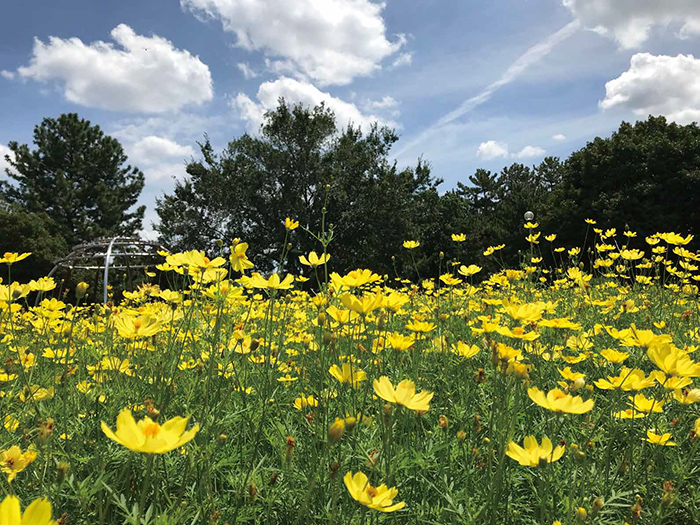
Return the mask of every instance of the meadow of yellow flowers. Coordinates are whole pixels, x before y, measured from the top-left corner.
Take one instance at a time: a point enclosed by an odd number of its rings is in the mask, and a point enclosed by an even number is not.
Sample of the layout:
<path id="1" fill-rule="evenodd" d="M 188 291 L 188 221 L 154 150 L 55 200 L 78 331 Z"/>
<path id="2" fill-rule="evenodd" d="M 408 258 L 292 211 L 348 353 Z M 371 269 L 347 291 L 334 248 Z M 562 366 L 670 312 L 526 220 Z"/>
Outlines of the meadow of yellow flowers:
<path id="1" fill-rule="evenodd" d="M 695 383 L 700 374 L 699 254 L 689 248 L 693 237 L 663 232 L 640 240 L 633 231 L 600 230 L 589 220 L 595 239 L 590 265 L 583 266 L 581 249 L 557 247 L 555 235 L 541 235 L 535 222 L 524 225 L 531 249 L 521 267 L 483 276 L 479 261 L 443 261 L 444 274 L 415 283 L 402 276 L 380 276 L 367 269 L 334 274 L 331 238 L 320 233 L 321 249 L 298 258 L 308 270 L 304 277 L 285 273 L 283 258 L 276 273 L 265 277 L 257 273 L 240 239 L 212 260 L 202 252 L 164 253 L 152 283 L 123 294 L 121 304 L 92 304 L 90 288 L 82 282 L 76 289 L 77 304 L 69 305 L 54 296 L 56 284 L 50 277 L 22 284 L 11 281 L 15 264 L 31 264 L 30 254 L 5 253 L 1 258 L 0 307 L 0 375 L 2 499 L 0 525 L 92 524 L 377 523 L 700 524 L 700 391 Z M 295 220 L 286 219 L 288 242 L 303 232 Z M 421 250 L 420 242 L 408 239 L 398 250 Z M 483 256 L 497 258 L 502 245 L 494 245 Z M 453 242 L 469 242 L 468 235 L 454 233 Z M 556 265 L 543 266 L 543 253 Z"/>

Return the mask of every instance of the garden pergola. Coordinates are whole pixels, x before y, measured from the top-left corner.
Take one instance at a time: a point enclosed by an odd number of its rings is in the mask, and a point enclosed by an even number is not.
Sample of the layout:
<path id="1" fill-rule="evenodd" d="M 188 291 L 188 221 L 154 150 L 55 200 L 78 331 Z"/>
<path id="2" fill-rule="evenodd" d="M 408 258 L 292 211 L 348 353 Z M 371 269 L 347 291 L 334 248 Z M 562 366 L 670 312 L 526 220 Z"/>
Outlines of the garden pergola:
<path id="1" fill-rule="evenodd" d="M 149 241 L 136 236 L 116 236 L 109 238 L 105 237 L 75 246 L 68 255 L 56 261 L 54 267 L 47 276 L 52 276 L 61 268 L 66 268 L 70 272 L 75 269 L 92 270 L 96 271 L 96 279 L 100 277 L 98 272 L 103 271 L 103 302 L 107 304 L 108 294 L 109 274 L 110 270 L 126 270 L 130 280 L 131 270 L 147 268 L 156 264 L 162 260 L 157 251 L 166 251 L 165 247 L 157 241 Z"/>

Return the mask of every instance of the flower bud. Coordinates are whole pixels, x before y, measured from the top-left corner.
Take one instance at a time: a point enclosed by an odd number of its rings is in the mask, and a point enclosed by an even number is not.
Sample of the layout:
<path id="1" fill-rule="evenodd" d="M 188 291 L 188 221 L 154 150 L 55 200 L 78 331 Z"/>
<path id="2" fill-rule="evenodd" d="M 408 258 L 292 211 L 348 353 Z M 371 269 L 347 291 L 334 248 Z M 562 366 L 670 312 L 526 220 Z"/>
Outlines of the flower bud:
<path id="1" fill-rule="evenodd" d="M 81 282 L 76 285 L 75 293 L 77 299 L 82 299 L 85 295 L 89 287 L 89 284 L 81 281 Z"/>
<path id="2" fill-rule="evenodd" d="M 344 419 L 336 418 L 334 422 L 330 425 L 329 430 L 329 435 L 332 441 L 336 442 L 341 439 L 345 431 L 345 423 Z"/>
<path id="3" fill-rule="evenodd" d="M 64 461 L 60 461 L 56 467 L 57 471 L 57 482 L 60 483 L 64 480 L 68 471 L 70 467 L 68 463 Z"/>
<path id="4" fill-rule="evenodd" d="M 588 514 L 585 508 L 581 507 L 579 507 L 576 512 L 576 516 L 579 521 L 586 521 Z"/>

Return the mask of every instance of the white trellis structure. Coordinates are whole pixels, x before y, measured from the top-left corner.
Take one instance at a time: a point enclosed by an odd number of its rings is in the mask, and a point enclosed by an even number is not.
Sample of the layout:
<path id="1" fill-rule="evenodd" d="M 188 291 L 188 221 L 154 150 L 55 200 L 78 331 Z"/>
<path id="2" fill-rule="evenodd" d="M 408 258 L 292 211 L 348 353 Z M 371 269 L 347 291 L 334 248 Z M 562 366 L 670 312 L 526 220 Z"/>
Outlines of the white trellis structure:
<path id="1" fill-rule="evenodd" d="M 156 252 L 167 250 L 160 242 L 146 240 L 136 236 L 116 236 L 109 238 L 99 238 L 92 241 L 75 246 L 69 254 L 55 262 L 55 266 L 47 276 L 53 276 L 55 272 L 62 268 L 68 269 L 69 272 L 75 269 L 103 271 L 103 302 L 107 304 L 108 296 L 109 274 L 110 270 L 125 270 L 129 272 L 135 269 L 145 269 L 162 261 L 162 257 Z"/>

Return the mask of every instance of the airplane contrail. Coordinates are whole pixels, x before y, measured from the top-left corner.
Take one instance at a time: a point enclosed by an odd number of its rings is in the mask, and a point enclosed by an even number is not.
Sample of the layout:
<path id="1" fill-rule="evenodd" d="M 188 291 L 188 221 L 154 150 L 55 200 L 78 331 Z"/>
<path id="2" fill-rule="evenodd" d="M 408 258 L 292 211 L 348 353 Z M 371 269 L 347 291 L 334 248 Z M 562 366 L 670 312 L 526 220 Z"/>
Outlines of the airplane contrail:
<path id="1" fill-rule="evenodd" d="M 559 44 L 574 34 L 581 25 L 576 19 L 566 25 L 540 42 L 532 46 L 523 54 L 502 74 L 500 78 L 486 87 L 478 94 L 466 100 L 456 108 L 442 117 L 409 142 L 397 153 L 397 157 L 421 142 L 438 129 L 456 120 L 490 99 L 497 90 L 513 81 L 531 66 L 537 63 L 547 55 Z"/>

